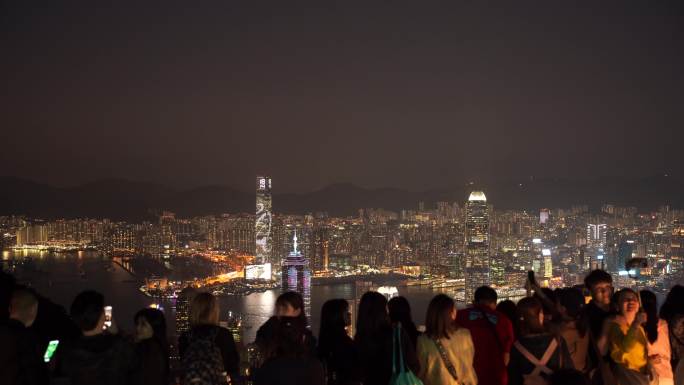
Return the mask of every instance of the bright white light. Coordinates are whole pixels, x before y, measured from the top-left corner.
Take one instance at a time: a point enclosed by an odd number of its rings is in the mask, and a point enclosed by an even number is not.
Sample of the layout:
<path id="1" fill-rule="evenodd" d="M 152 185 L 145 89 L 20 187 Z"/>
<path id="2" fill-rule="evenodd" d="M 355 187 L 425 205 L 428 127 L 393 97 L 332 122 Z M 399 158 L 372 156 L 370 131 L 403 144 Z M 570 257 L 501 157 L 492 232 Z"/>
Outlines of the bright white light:
<path id="1" fill-rule="evenodd" d="M 541 244 L 542 242 L 542 240 L 538 238 L 535 238 L 532 240 L 533 244 Z"/>
<path id="2" fill-rule="evenodd" d="M 545 256 L 550 256 L 551 254 L 551 250 L 549 249 L 542 249 L 542 255 Z"/>
<path id="3" fill-rule="evenodd" d="M 270 262 L 265 264 L 255 265 L 246 265 L 244 271 L 245 279 L 249 280 L 254 279 L 259 279 L 270 280 L 272 276 L 272 270 Z"/>
<path id="4" fill-rule="evenodd" d="M 393 286 L 382 286 L 378 288 L 377 292 L 384 295 L 385 297 L 389 299 L 395 297 L 399 295 L 397 287 Z"/>

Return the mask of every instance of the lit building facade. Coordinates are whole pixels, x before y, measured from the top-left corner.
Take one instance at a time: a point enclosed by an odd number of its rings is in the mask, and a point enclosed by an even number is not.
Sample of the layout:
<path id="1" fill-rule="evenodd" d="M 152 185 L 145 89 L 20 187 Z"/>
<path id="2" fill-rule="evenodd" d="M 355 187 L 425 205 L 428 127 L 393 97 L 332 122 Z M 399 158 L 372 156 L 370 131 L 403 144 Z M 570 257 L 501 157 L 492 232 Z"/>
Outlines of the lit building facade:
<path id="1" fill-rule="evenodd" d="M 490 242 L 489 227 L 489 216 L 486 197 L 484 193 L 480 191 L 473 191 L 469 197 L 465 208 L 466 214 L 465 225 L 465 267 L 464 271 L 465 283 L 465 302 L 468 303 L 472 301 L 474 292 L 479 286 L 490 285 L 490 265 L 489 246 Z"/>
<path id="2" fill-rule="evenodd" d="M 264 265 L 272 263 L 272 206 L 271 183 L 271 177 L 258 176 L 256 180 L 256 206 L 255 229 L 255 260 L 256 264 Z"/>
<path id="3" fill-rule="evenodd" d="M 587 246 L 602 249 L 606 247 L 607 224 L 587 224 Z"/>
<path id="4" fill-rule="evenodd" d="M 310 317 L 311 291 L 311 273 L 308 259 L 304 257 L 298 249 L 298 241 L 296 231 L 293 240 L 293 251 L 283 260 L 281 268 L 282 276 L 281 287 L 283 292 L 294 291 L 300 293 L 304 299 L 305 309 L 305 313 Z"/>

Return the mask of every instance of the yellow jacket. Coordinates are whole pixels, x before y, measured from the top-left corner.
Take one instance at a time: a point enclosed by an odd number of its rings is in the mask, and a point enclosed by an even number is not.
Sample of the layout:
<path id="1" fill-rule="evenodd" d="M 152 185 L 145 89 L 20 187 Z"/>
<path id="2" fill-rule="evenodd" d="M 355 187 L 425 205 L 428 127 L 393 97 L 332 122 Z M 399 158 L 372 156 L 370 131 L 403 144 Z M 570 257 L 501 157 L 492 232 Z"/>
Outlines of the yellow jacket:
<path id="1" fill-rule="evenodd" d="M 634 328 L 613 322 L 611 322 L 608 331 L 608 338 L 610 349 L 610 357 L 617 363 L 622 364 L 628 368 L 637 371 L 643 371 L 647 365 L 647 340 L 642 327 Z"/>
<path id="2" fill-rule="evenodd" d="M 451 334 L 449 339 L 441 338 L 440 341 L 443 345 L 449 359 L 456 370 L 458 381 L 455 381 L 447 369 L 439 352 L 434 341 L 425 335 L 419 336 L 417 343 L 417 351 L 420 367 L 419 378 L 423 381 L 424 385 L 454 385 L 458 384 L 467 385 L 477 385 L 477 377 L 473 368 L 474 346 L 472 341 L 470 332 L 464 328 L 460 328 Z"/>

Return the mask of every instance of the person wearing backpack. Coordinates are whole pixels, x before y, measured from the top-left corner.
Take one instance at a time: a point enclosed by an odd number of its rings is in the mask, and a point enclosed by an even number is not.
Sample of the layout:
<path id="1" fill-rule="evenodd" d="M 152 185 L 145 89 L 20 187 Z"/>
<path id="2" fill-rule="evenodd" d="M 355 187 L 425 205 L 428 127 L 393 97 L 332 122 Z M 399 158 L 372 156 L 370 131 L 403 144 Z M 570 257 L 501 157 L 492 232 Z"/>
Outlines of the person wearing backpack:
<path id="1" fill-rule="evenodd" d="M 429 303 L 425 322 L 426 330 L 425 334 L 418 337 L 417 344 L 417 351 L 420 367 L 419 377 L 425 385 L 477 385 L 477 377 L 473 368 L 474 348 L 470 333 L 467 329 L 458 326 L 455 322 L 457 310 L 453 299 L 443 294 L 438 294 Z"/>
<path id="2" fill-rule="evenodd" d="M 566 344 L 562 338 L 558 338 L 546 331 L 543 324 L 544 317 L 541 303 L 535 297 L 526 297 L 519 301 L 517 308 L 517 314 L 519 318 L 519 337 L 512 347 L 508 369 L 509 385 L 542 385 L 547 383 L 549 376 L 559 369 L 575 369 Z"/>
<path id="3" fill-rule="evenodd" d="M 199 293 L 191 300 L 189 316 L 190 329 L 180 336 L 178 345 L 183 373 L 183 384 L 211 385 L 224 384 L 228 382 L 228 376 L 235 377 L 239 372 L 239 356 L 232 335 L 227 329 L 219 327 L 219 305 L 216 297 L 209 293 Z"/>

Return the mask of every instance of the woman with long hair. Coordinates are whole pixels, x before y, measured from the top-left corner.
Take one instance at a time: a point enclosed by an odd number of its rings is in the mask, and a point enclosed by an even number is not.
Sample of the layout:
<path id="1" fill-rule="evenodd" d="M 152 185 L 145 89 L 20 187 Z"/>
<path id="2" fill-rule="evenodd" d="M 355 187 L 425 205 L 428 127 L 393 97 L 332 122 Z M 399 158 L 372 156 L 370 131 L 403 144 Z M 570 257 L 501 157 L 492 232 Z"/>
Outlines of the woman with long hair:
<path id="1" fill-rule="evenodd" d="M 609 321 L 607 329 L 607 339 L 610 357 L 615 364 L 613 369 L 615 377 L 619 384 L 637 384 L 649 382 L 647 346 L 648 342 L 642 325 L 647 322 L 647 315 L 639 310 L 639 302 L 637 294 L 633 289 L 625 288 L 614 294 L 617 315 Z"/>
<path id="2" fill-rule="evenodd" d="M 197 359 L 207 361 L 205 354 L 209 354 L 215 346 L 220 354 L 219 358 L 224 373 L 232 377 L 239 374 L 239 357 L 235 343 L 231 333 L 226 329 L 219 326 L 219 304 L 217 298 L 210 293 L 203 292 L 195 295 L 190 304 L 189 319 L 190 329 L 182 334 L 179 338 L 179 353 L 187 375 L 188 366 L 196 365 L 201 366 L 201 362 L 195 362 Z M 217 359 L 214 354 L 210 358 Z"/>
<path id="3" fill-rule="evenodd" d="M 157 309 L 146 308 L 137 312 L 134 317 L 136 328 L 135 341 L 136 339 L 136 350 L 140 359 L 141 377 L 141 382 L 147 385 L 167 385 L 169 381 L 169 353 L 166 324 L 163 312 Z"/>
<path id="4" fill-rule="evenodd" d="M 348 385 L 361 383 L 356 349 L 353 341 L 349 335 L 347 329 L 351 324 L 351 315 L 349 311 L 349 303 L 344 299 L 332 299 L 325 302 L 322 307 L 317 351 L 319 359 L 323 362 L 326 370 L 327 384 L 332 385 Z"/>
<path id="5" fill-rule="evenodd" d="M 517 303 L 517 313 L 519 329 L 518 339 L 513 346 L 508 367 L 509 379 L 509 385 L 521 385 L 525 383 L 534 383 L 547 381 L 549 376 L 557 370 L 562 369 L 574 368 L 571 358 L 564 340 L 556 337 L 547 331 L 544 326 L 544 315 L 542 305 L 536 297 L 525 297 Z"/>
<path id="6" fill-rule="evenodd" d="M 410 304 L 406 298 L 401 296 L 397 296 L 390 299 L 388 303 L 388 310 L 390 319 L 393 324 L 401 323 L 401 327 L 407 334 L 413 346 L 416 347 L 418 337 L 420 333 L 419 333 L 415 324 L 413 321 Z"/>
<path id="7" fill-rule="evenodd" d="M 455 321 L 457 312 L 453 299 L 443 294 L 438 294 L 430 302 L 427 310 L 425 323 L 426 327 L 425 334 L 418 337 L 417 352 L 420 365 L 419 377 L 425 385 L 449 384 L 454 385 L 477 385 L 477 377 L 473 368 L 474 348 L 470 333 L 467 329 L 458 327 Z"/>
<path id="8" fill-rule="evenodd" d="M 665 320 L 658 317 L 657 298 L 653 292 L 643 289 L 640 293 L 642 307 L 647 316 L 647 321 L 643 326 L 646 336 L 648 342 L 647 349 L 649 361 L 658 377 L 659 385 L 672 385 L 674 382 L 674 376 L 671 364 L 671 349 L 669 336 L 668 325 Z"/>
<path id="9" fill-rule="evenodd" d="M 360 300 L 354 340 L 358 353 L 361 370 L 362 381 L 364 385 L 387 385 L 392 375 L 393 359 L 393 344 L 394 332 L 388 315 L 387 300 L 381 293 L 368 291 L 364 294 Z M 405 365 L 414 373 L 418 372 L 419 364 L 413 347 L 406 333 L 401 330 L 400 339 Z"/>
<path id="10" fill-rule="evenodd" d="M 585 299 L 581 291 L 575 288 L 563 288 L 556 291 L 556 304 L 557 320 L 553 324 L 554 328 L 566 343 L 575 368 L 580 371 L 586 373 L 588 366 L 589 340 L 588 325 L 583 315 Z"/>
<path id="11" fill-rule="evenodd" d="M 274 321 L 272 338 L 267 343 L 264 350 L 265 362 L 261 367 L 255 370 L 254 385 L 325 385 L 323 368 L 319 360 L 309 354 L 309 348 L 305 343 L 306 325 L 300 317 L 281 316 Z"/>
<path id="12" fill-rule="evenodd" d="M 309 348 L 309 354 L 315 355 L 316 341 L 308 327 L 307 315 L 305 311 L 304 299 L 300 293 L 292 291 L 288 291 L 278 296 L 275 303 L 275 314 L 266 321 L 257 331 L 255 343 L 262 352 L 269 343 L 273 336 L 279 318 L 284 317 L 297 318 L 300 324 L 305 325 L 305 339 L 306 344 Z"/>
<path id="13" fill-rule="evenodd" d="M 679 385 L 684 385 L 684 349 L 684 286 L 678 285 L 674 285 L 669 292 L 663 305 L 660 310 L 660 318 L 664 320 L 668 323 L 671 346 L 671 365 L 674 370 L 674 374 L 675 382 Z"/>

